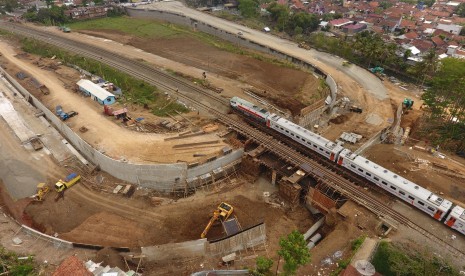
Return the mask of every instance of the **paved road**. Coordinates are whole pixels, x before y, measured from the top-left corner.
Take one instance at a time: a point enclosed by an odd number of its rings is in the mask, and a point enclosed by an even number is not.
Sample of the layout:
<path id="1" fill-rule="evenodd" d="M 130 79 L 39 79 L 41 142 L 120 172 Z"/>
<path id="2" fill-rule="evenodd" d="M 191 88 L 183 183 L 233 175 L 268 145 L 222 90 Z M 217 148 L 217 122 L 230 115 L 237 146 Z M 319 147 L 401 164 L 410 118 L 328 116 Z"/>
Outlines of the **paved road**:
<path id="1" fill-rule="evenodd" d="M 357 83 L 365 90 L 380 100 L 388 98 L 386 89 L 380 80 L 370 72 L 364 69 L 354 65 L 347 67 L 342 66 L 343 59 L 330 54 L 313 50 L 307 50 L 299 48 L 296 43 L 259 31 L 219 18 L 185 7 L 182 3 L 175 1 L 169 2 L 158 2 L 148 5 L 138 6 L 138 9 L 146 9 L 163 10 L 184 15 L 202 22 L 208 22 L 208 24 L 232 33 L 242 32 L 245 38 L 263 45 L 266 45 L 279 51 L 306 61 L 315 65 L 330 74 L 333 75 L 335 71 L 340 71 Z M 333 76 L 337 83 L 337 77 Z"/>

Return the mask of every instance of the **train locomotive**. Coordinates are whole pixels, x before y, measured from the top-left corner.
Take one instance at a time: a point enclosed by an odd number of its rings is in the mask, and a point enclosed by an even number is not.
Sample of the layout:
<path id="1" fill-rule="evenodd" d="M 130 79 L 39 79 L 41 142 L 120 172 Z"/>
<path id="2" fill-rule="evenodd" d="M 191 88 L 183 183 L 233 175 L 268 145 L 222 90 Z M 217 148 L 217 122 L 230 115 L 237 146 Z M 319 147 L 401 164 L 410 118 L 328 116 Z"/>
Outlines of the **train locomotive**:
<path id="1" fill-rule="evenodd" d="M 457 205 L 454 206 L 451 201 L 442 198 L 430 191 L 359 155 L 353 153 L 349 150 L 319 135 L 266 110 L 238 97 L 234 97 L 230 99 L 230 104 L 232 108 L 245 115 L 288 137 L 343 167 L 367 179 L 372 183 L 394 195 L 417 208 L 435 219 L 443 222 L 449 227 L 465 235 L 465 209 Z"/>

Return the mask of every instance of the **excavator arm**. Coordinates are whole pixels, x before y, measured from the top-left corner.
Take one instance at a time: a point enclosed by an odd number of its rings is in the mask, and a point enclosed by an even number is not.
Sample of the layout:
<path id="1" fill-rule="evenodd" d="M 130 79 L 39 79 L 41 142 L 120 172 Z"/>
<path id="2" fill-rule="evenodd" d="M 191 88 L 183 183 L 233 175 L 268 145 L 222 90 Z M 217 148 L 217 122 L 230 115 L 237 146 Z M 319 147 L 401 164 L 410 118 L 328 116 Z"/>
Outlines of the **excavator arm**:
<path id="1" fill-rule="evenodd" d="M 214 211 L 214 213 L 209 222 L 202 233 L 201 236 L 202 239 L 205 238 L 208 233 L 208 232 L 212 226 L 218 219 L 220 215 L 220 212 L 218 211 Z"/>

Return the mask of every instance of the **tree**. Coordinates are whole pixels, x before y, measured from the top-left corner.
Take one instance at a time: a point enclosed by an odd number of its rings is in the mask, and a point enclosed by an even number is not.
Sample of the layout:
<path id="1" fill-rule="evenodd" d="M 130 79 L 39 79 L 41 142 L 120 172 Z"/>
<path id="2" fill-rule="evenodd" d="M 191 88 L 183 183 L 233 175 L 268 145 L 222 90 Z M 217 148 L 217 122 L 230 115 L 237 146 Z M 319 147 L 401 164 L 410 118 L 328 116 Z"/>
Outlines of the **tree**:
<path id="1" fill-rule="evenodd" d="M 238 7 L 243 17 L 250 18 L 256 16 L 258 13 L 257 8 L 257 4 L 255 1 L 251 0 L 239 0 L 239 5 Z"/>
<path id="2" fill-rule="evenodd" d="M 45 0 L 47 8 L 52 7 L 50 6 L 54 6 L 54 0 Z"/>
<path id="3" fill-rule="evenodd" d="M 255 270 L 251 270 L 250 273 L 253 276 L 267 276 L 272 274 L 271 271 L 270 271 L 273 264 L 273 260 L 267 258 L 262 256 L 259 256 L 256 260 L 256 268 Z"/>
<path id="4" fill-rule="evenodd" d="M 283 266 L 285 275 L 295 275 L 295 273 L 300 266 L 307 264 L 310 260 L 310 254 L 304 237 L 301 233 L 294 229 L 286 238 L 281 238 L 279 243 L 281 248 L 278 252 L 278 255 L 283 258 L 285 262 L 284 267 Z"/>
<path id="5" fill-rule="evenodd" d="M 271 19 L 278 24 L 277 25 L 277 26 L 280 31 L 284 30 L 288 21 L 289 21 L 290 15 L 290 11 L 288 7 L 283 5 L 277 4 L 277 2 L 273 2 L 267 9 L 267 10 L 270 14 Z"/>
<path id="6" fill-rule="evenodd" d="M 461 150 L 465 149 L 465 74 L 465 61 L 453 58 L 446 58 L 441 60 L 434 74 L 428 82 L 429 88 L 421 97 L 431 109 L 431 116 L 429 122 L 434 124 L 434 128 L 428 132 L 436 134 L 434 144 L 443 144 L 445 148 L 450 148 L 456 150 Z"/>
<path id="7" fill-rule="evenodd" d="M 456 14 L 461 17 L 465 17 L 465 2 L 463 2 L 459 4 L 456 11 Z"/>
<path id="8" fill-rule="evenodd" d="M 303 12 L 299 12 L 294 14 L 290 17 L 290 19 L 287 28 L 295 33 L 296 27 L 300 27 L 303 32 L 307 34 L 317 29 L 319 24 L 319 20 L 318 19 L 315 15 Z"/>

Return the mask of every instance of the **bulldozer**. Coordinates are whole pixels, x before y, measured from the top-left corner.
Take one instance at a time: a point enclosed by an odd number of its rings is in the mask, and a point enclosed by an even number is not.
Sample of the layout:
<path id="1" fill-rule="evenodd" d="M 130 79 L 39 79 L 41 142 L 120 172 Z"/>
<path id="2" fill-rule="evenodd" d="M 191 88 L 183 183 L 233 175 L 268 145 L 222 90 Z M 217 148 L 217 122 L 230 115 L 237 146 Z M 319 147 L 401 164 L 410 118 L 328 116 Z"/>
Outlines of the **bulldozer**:
<path id="1" fill-rule="evenodd" d="M 208 232 L 213 225 L 217 220 L 219 220 L 223 223 L 224 222 L 230 217 L 234 210 L 234 209 L 231 205 L 224 202 L 222 202 L 213 213 L 213 215 L 201 235 L 201 239 L 205 238 L 208 233 Z"/>
<path id="2" fill-rule="evenodd" d="M 49 192 L 50 188 L 44 183 L 39 183 L 37 186 L 37 193 L 31 197 L 33 198 L 37 201 L 43 201 L 48 192 Z"/>

